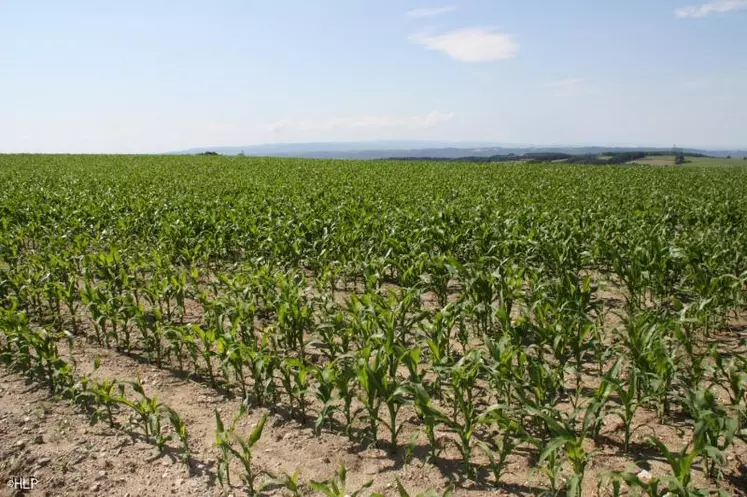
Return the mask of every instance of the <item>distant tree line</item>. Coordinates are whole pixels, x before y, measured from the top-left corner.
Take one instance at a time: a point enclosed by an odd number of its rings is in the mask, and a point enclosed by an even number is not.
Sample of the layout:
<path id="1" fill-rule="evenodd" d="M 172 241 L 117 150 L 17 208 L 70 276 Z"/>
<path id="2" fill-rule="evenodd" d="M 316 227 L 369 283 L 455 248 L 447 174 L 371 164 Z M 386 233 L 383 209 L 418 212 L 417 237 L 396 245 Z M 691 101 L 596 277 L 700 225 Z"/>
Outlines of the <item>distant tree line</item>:
<path id="1" fill-rule="evenodd" d="M 669 156 L 672 152 L 625 151 L 627 152 L 611 152 L 600 155 L 593 154 L 581 155 L 575 155 L 557 152 L 545 152 L 527 153 L 520 155 L 511 154 L 503 155 L 495 155 L 482 157 L 478 156 L 471 156 L 455 158 L 423 157 L 399 157 L 380 160 L 420 161 L 439 162 L 462 162 L 479 163 L 512 162 L 520 161 L 532 163 L 557 162 L 576 164 L 601 165 L 618 165 L 645 158 L 647 156 Z M 707 155 L 698 153 L 685 153 L 679 152 L 676 156 L 676 163 L 683 163 L 685 155 L 692 157 L 708 157 Z"/>
<path id="2" fill-rule="evenodd" d="M 568 162 L 580 164 L 611 165 L 622 164 L 645 158 L 648 154 L 645 152 L 621 152 L 617 153 L 610 153 L 603 157 L 592 155 L 572 157 Z"/>

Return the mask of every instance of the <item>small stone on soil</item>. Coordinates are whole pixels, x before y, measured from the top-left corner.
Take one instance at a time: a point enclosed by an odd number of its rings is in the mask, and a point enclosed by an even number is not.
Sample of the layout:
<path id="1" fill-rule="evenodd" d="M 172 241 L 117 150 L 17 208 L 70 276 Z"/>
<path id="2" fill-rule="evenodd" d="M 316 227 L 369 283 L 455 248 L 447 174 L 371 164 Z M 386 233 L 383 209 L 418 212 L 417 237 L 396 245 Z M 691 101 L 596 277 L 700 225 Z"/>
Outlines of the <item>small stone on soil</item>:
<path id="1" fill-rule="evenodd" d="M 650 482 L 652 478 L 652 474 L 648 471 L 644 469 L 644 470 L 640 471 L 636 476 L 645 484 L 649 483 Z"/>

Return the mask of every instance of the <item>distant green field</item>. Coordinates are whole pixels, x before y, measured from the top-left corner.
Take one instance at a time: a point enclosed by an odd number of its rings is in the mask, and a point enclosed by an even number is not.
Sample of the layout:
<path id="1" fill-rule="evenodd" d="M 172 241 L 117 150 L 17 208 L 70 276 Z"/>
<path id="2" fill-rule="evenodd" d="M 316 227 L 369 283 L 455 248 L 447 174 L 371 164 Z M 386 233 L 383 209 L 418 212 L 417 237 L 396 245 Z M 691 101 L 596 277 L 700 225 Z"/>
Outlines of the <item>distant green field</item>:
<path id="1" fill-rule="evenodd" d="M 686 157 L 687 165 L 706 166 L 719 166 L 742 165 L 747 164 L 747 161 L 740 158 L 734 158 L 730 159 L 722 158 L 696 157 Z M 669 156 L 650 156 L 630 162 L 630 164 L 655 165 L 674 165 L 674 155 Z"/>

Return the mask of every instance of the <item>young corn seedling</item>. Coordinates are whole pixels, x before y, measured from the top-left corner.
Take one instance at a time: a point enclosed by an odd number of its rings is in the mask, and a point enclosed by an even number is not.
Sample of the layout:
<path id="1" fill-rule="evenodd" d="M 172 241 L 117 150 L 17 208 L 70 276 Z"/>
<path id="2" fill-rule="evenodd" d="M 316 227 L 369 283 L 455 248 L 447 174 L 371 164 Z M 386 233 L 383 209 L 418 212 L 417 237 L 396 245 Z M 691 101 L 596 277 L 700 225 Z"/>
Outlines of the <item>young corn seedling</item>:
<path id="1" fill-rule="evenodd" d="M 130 385 L 135 392 L 139 394 L 141 398 L 137 401 L 133 401 L 127 398 L 124 393 L 125 387 L 123 383 L 119 383 L 119 395 L 116 399 L 117 402 L 132 409 L 142 428 L 146 437 L 152 437 L 160 451 L 163 453 L 166 443 L 172 439 L 171 435 L 165 434 L 162 429 L 162 421 L 161 416 L 165 406 L 158 401 L 157 396 L 149 397 L 146 395 L 139 377 L 135 382 L 131 382 Z"/>
<path id="2" fill-rule="evenodd" d="M 382 380 L 387 373 L 387 361 L 382 359 L 382 354 L 376 352 L 372 352 L 370 348 L 366 347 L 359 352 L 359 357 L 355 365 L 358 384 L 362 391 L 359 398 L 366 411 L 365 418 L 368 422 L 369 435 L 372 445 L 375 445 L 377 440 L 377 425 L 380 420 L 379 413 L 382 402 L 381 391 L 380 387 Z"/>
<path id="3" fill-rule="evenodd" d="M 335 385 L 338 397 L 342 400 L 342 412 L 345 418 L 345 429 L 346 435 L 351 436 L 352 427 L 355 420 L 355 414 L 352 410 L 352 402 L 355 395 L 355 384 L 357 377 L 355 365 L 349 356 L 341 356 L 335 362 L 337 370 L 335 377 Z"/>
<path id="4" fill-rule="evenodd" d="M 204 330 L 199 326 L 193 326 L 192 328 L 196 335 L 197 341 L 198 349 L 206 368 L 211 386 L 215 387 L 218 384 L 214 370 L 214 364 L 213 359 L 216 355 L 217 330 L 212 328 Z"/>
<path id="5" fill-rule="evenodd" d="M 429 359 L 431 364 L 434 369 L 442 371 L 448 368 L 452 363 L 452 330 L 456 323 L 459 316 L 459 311 L 458 307 L 452 304 L 447 304 L 444 308 L 433 317 L 430 323 L 425 323 L 422 327 L 426 336 L 425 341 L 426 349 L 429 353 Z M 438 374 L 432 386 L 434 392 L 440 392 L 442 384 L 442 374 Z"/>
<path id="6" fill-rule="evenodd" d="M 164 342 L 164 328 L 162 324 L 163 315 L 157 308 L 149 312 L 145 312 L 140 305 L 135 308 L 135 321 L 140 330 L 143 341 L 151 361 L 155 363 L 158 368 L 163 367 L 163 358 L 164 352 L 163 348 Z"/>
<path id="7" fill-rule="evenodd" d="M 451 497 L 452 493 L 452 489 L 446 489 L 443 493 L 439 493 L 435 490 L 429 489 L 424 492 L 418 493 L 413 497 Z M 399 479 L 397 477 L 396 481 L 399 497 L 411 497 L 411 495 L 404 487 Z M 375 494 L 371 497 L 384 497 L 380 494 Z"/>
<path id="8" fill-rule="evenodd" d="M 532 436 L 528 433 L 520 423 L 511 419 L 506 415 L 502 406 L 492 406 L 481 416 L 480 423 L 492 428 L 498 428 L 498 434 L 491 437 L 491 442 L 478 441 L 477 445 L 484 453 L 488 459 L 496 485 L 500 483 L 508 462 L 508 458 L 514 451 L 519 444 L 527 442 L 536 443 Z"/>
<path id="9" fill-rule="evenodd" d="M 616 393 L 620 405 L 610 408 L 608 412 L 619 417 L 623 424 L 624 428 L 624 451 L 627 452 L 629 448 L 631 439 L 635 429 L 632 425 L 634 416 L 640 403 L 639 382 L 639 373 L 633 364 L 626 379 L 620 377 L 620 367 L 621 363 L 619 359 L 605 375 L 599 388 Z"/>
<path id="10" fill-rule="evenodd" d="M 274 381 L 274 372 L 277 366 L 277 357 L 269 350 L 260 349 L 256 350 L 247 350 L 248 359 L 248 363 L 250 367 L 253 383 L 253 395 L 256 405 L 263 405 L 267 399 L 273 399 L 276 395 L 276 387 Z"/>
<path id="11" fill-rule="evenodd" d="M 255 495 L 255 474 L 252 467 L 252 456 L 253 448 L 259 440 L 267 420 L 268 416 L 265 414 L 260 420 L 246 439 L 236 437 L 236 442 L 239 444 L 240 450 L 230 447 L 231 451 L 237 459 L 241 462 L 244 471 L 243 478 L 248 488 L 248 494 L 251 496 Z"/>
<path id="12" fill-rule="evenodd" d="M 729 497 L 728 493 L 720 488 L 715 490 L 697 488 L 692 482 L 692 475 L 693 465 L 703 450 L 709 449 L 697 443 L 690 442 L 679 452 L 672 452 L 660 440 L 651 437 L 647 441 L 664 456 L 670 467 L 671 474 L 661 477 L 653 477 L 645 480 L 633 473 L 621 472 L 612 472 L 607 474 L 613 485 L 613 495 L 617 497 L 621 495 L 621 484 L 625 483 L 628 487 L 651 497 L 666 497 L 670 496 L 683 497 L 706 497 L 716 495 L 723 497 Z"/>
<path id="13" fill-rule="evenodd" d="M 332 478 L 324 481 L 316 481 L 312 480 L 310 483 L 311 488 L 327 497 L 356 497 L 361 496 L 363 492 L 372 486 L 373 480 L 366 482 L 358 489 L 352 492 L 347 490 L 347 474 L 345 466 L 341 464 Z"/>
<path id="14" fill-rule="evenodd" d="M 645 395 L 655 402 L 660 419 L 669 412 L 671 385 L 675 375 L 676 351 L 671 345 L 672 338 L 670 328 L 675 324 L 665 316 L 657 316 L 650 312 L 641 311 L 626 322 L 626 330 L 622 337 L 622 343 L 625 348 L 631 363 L 631 369 L 637 370 L 639 382 L 637 386 L 639 404 Z"/>
<path id="15" fill-rule="evenodd" d="M 277 320 L 277 328 L 284 340 L 286 348 L 296 351 L 300 359 L 305 359 L 306 336 L 313 326 L 313 314 L 312 301 L 305 297 L 301 284 L 293 275 L 280 275 L 278 283 L 280 292 L 275 303 Z"/>
<path id="16" fill-rule="evenodd" d="M 573 474 L 568 477 L 565 490 L 568 497 L 581 497 L 582 487 L 587 466 L 593 455 L 584 448 L 584 441 L 598 432 L 600 423 L 606 414 L 605 405 L 611 390 L 608 386 L 603 385 L 593 400 L 587 405 L 583 414 L 583 419 L 579 431 L 577 421 L 581 411 L 580 407 L 575 409 L 568 415 L 554 408 L 550 409 L 527 405 L 527 412 L 543 424 L 546 432 L 550 438 L 542 442 L 534 440 L 541 450 L 538 462 L 543 463 L 542 469 L 550 479 L 553 492 L 557 493 L 560 489 L 559 483 L 563 461 L 567 460 L 571 465 Z"/>
<path id="17" fill-rule="evenodd" d="M 480 418 L 480 413 L 474 395 L 479 374 L 483 366 L 483 362 L 478 349 L 472 349 L 454 366 L 449 371 L 451 384 L 453 411 L 446 424 L 457 433 L 459 440 L 458 447 L 462 457 L 462 465 L 467 474 L 473 474 L 474 468 L 470 463 L 472 448 L 472 437 Z"/>
<path id="18" fill-rule="evenodd" d="M 315 429 L 319 432 L 324 424 L 329 423 L 331 429 L 333 419 L 333 413 L 339 408 L 335 403 L 336 399 L 333 394 L 337 380 L 337 374 L 336 365 L 333 363 L 320 368 L 313 368 L 312 372 L 317 384 L 315 392 L 316 398 L 323 404 L 315 423 Z"/>
<path id="19" fill-rule="evenodd" d="M 733 442 L 734 437 L 739 429 L 739 418 L 735 415 L 730 415 L 725 409 L 718 405 L 715 394 L 710 390 L 699 390 L 690 392 L 683 402 L 685 408 L 695 422 L 694 435 L 696 443 L 704 447 L 706 472 L 708 476 L 715 479 L 720 477 L 720 469 L 723 462 L 723 453 Z"/>
<path id="20" fill-rule="evenodd" d="M 324 317 L 316 328 L 317 333 L 322 342 L 320 348 L 328 360 L 332 361 L 350 351 L 351 332 L 346 315 L 337 308 L 335 304 L 327 302 L 321 307 Z"/>
<path id="21" fill-rule="evenodd" d="M 264 415 L 245 440 L 234 433 L 238 421 L 245 412 L 246 408 L 243 404 L 240 411 L 234 419 L 230 428 L 226 428 L 217 409 L 214 411 L 216 423 L 216 444 L 221 453 L 217 462 L 217 471 L 219 482 L 223 485 L 231 486 L 230 477 L 230 462 L 232 454 L 241 464 L 244 471 L 243 478 L 248 488 L 248 495 L 255 496 L 255 474 L 252 467 L 252 457 L 253 449 L 260 438 L 268 417 Z M 239 449 L 235 448 L 233 442 L 238 443 Z"/>
<path id="22" fill-rule="evenodd" d="M 103 406 L 106 411 L 107 418 L 110 426 L 114 428 L 115 424 L 113 416 L 113 409 L 117 404 L 121 403 L 119 398 L 115 393 L 118 383 L 116 380 L 104 380 L 94 384 L 92 388 L 93 393 L 96 397 L 96 401 L 99 406 Z"/>
<path id="23" fill-rule="evenodd" d="M 168 348 L 168 353 L 169 357 L 174 356 L 176 359 L 180 371 L 184 372 L 184 363 L 185 335 L 187 332 L 184 326 L 176 326 L 170 325 L 165 327 L 164 335 Z"/>
<path id="24" fill-rule="evenodd" d="M 231 485 L 230 476 L 230 462 L 231 446 L 229 436 L 233 428 L 227 430 L 217 409 L 214 412 L 216 424 L 216 431 L 215 442 L 220 454 L 216 462 L 216 467 L 217 476 L 221 486 Z"/>
<path id="25" fill-rule="evenodd" d="M 436 427 L 440 424 L 448 424 L 450 420 L 448 416 L 434 408 L 430 397 L 427 391 L 421 383 L 411 383 L 402 386 L 403 392 L 407 393 L 413 398 L 413 402 L 418 418 L 425 426 L 425 433 L 429 443 L 429 452 L 428 459 L 434 459 L 438 457 L 442 449 L 437 439 L 436 432 Z"/>
<path id="26" fill-rule="evenodd" d="M 553 438 L 544 443 L 539 443 L 538 447 L 541 451 L 538 461 L 541 465 L 541 469 L 549 478 L 553 495 L 558 495 L 562 487 L 562 467 L 566 455 L 572 463 L 574 474 L 569 478 L 566 493 L 569 497 L 580 497 L 580 491 L 586 467 L 590 458 L 586 455 L 581 446 L 583 439 L 579 439 L 575 433 L 562 427 L 555 429 L 551 423 L 549 430 Z"/>
<path id="27" fill-rule="evenodd" d="M 247 397 L 248 387 L 245 375 L 245 366 L 249 361 L 248 346 L 241 341 L 233 340 L 227 341 L 224 339 L 220 340 L 218 345 L 219 355 L 223 356 L 221 364 L 224 371 L 224 376 L 228 379 L 228 365 L 233 371 L 234 382 L 238 384 L 243 399 Z"/>
<path id="28" fill-rule="evenodd" d="M 722 355 L 718 351 L 714 349 L 711 354 L 716 367 L 715 376 L 713 384 L 718 384 L 727 391 L 731 405 L 739 410 L 743 410 L 747 404 L 747 361 L 744 357 L 736 356 L 727 362 Z"/>
<path id="29" fill-rule="evenodd" d="M 84 288 L 81 291 L 81 300 L 88 310 L 91 315 L 91 320 L 96 336 L 97 343 L 100 345 L 106 344 L 108 348 L 108 341 L 105 325 L 106 318 L 105 305 L 103 296 L 97 287 L 93 286 L 90 282 L 86 281 Z M 107 342 L 101 341 L 103 337 Z"/>
<path id="30" fill-rule="evenodd" d="M 171 424 L 182 445 L 182 461 L 185 465 L 189 465 L 191 454 L 189 444 L 189 437 L 186 424 L 176 411 L 166 406 L 164 406 Z"/>
<path id="31" fill-rule="evenodd" d="M 309 380 L 309 367 L 302 362 L 302 360 L 294 358 L 286 358 L 280 364 L 280 370 L 282 379 L 282 383 L 289 397 L 291 409 L 297 406 L 300 420 L 305 421 L 307 405 L 306 397 L 309 387 L 308 378 Z"/>
<path id="32" fill-rule="evenodd" d="M 299 472 L 297 468 L 292 474 L 284 472 L 280 475 L 276 475 L 272 473 L 268 472 L 270 479 L 261 485 L 260 492 L 270 486 L 277 486 L 283 489 L 293 497 L 302 497 L 303 495 L 301 492 L 302 487 L 299 480 Z"/>
<path id="33" fill-rule="evenodd" d="M 67 306 L 70 317 L 73 333 L 77 335 L 78 333 L 78 322 L 76 316 L 79 298 L 79 291 L 77 287 L 77 275 L 66 274 L 65 282 L 56 282 L 58 296 L 65 304 Z"/>

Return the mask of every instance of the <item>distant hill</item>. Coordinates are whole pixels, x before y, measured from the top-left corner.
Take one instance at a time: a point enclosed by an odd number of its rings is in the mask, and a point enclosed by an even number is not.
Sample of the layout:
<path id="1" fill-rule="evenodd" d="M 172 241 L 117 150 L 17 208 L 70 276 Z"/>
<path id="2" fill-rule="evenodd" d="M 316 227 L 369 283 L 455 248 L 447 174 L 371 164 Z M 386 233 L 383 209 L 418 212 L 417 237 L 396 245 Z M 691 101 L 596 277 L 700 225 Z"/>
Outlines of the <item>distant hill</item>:
<path id="1" fill-rule="evenodd" d="M 210 151 L 214 151 L 224 155 L 237 155 L 243 152 L 245 155 L 258 156 L 295 156 L 304 157 L 315 154 L 352 154 L 364 152 L 372 153 L 396 150 L 411 150 L 433 148 L 460 148 L 465 149 L 495 146 L 494 144 L 485 142 L 444 142 L 422 141 L 407 141 L 388 140 L 384 141 L 346 142 L 281 143 L 243 146 L 217 147 L 200 147 L 177 152 L 170 152 L 169 155 L 180 154 L 186 154 L 190 155 Z"/>
<path id="2" fill-rule="evenodd" d="M 663 153 L 671 152 L 671 148 L 643 147 L 614 147 L 592 146 L 586 147 L 564 146 L 543 147 L 498 145 L 480 142 L 438 142 L 416 141 L 371 141 L 369 142 L 335 142 L 266 144 L 241 147 L 211 147 L 190 149 L 185 151 L 168 153 L 169 155 L 180 154 L 192 155 L 209 151 L 225 155 L 235 155 L 289 157 L 337 159 L 375 159 L 398 158 L 432 158 L 453 159 L 465 157 L 489 157 L 494 156 L 560 153 L 575 156 L 598 155 L 617 152 L 640 152 Z M 713 150 L 689 148 L 682 148 L 682 152 L 688 154 L 699 154 L 715 157 L 747 157 L 747 150 Z"/>

